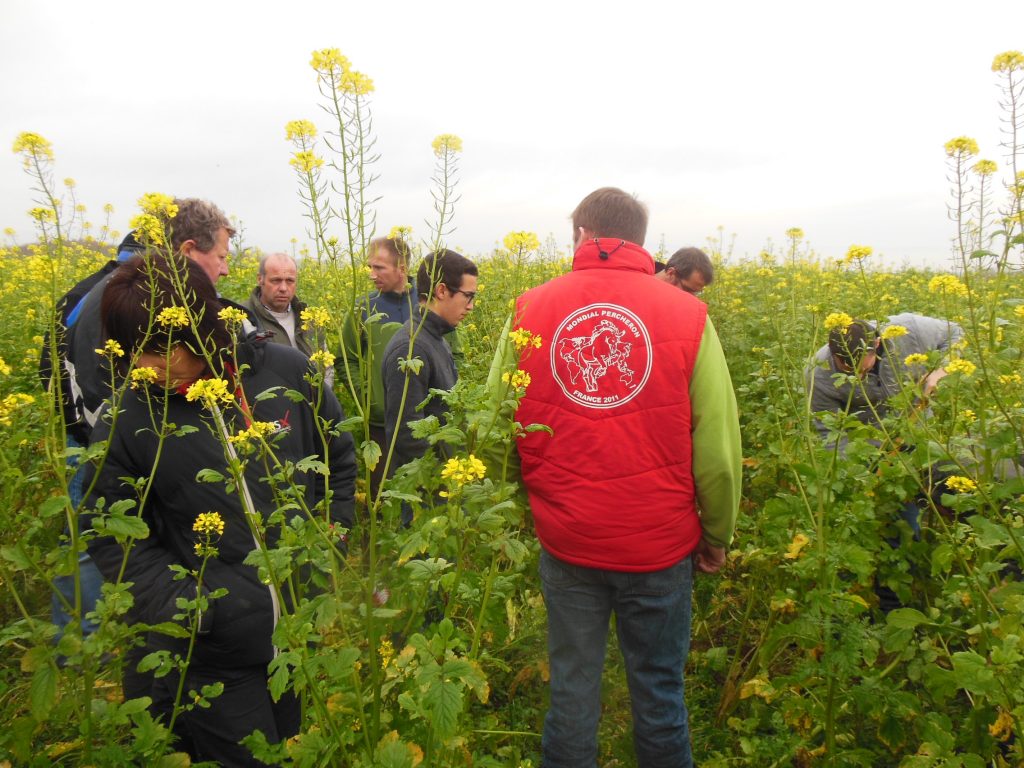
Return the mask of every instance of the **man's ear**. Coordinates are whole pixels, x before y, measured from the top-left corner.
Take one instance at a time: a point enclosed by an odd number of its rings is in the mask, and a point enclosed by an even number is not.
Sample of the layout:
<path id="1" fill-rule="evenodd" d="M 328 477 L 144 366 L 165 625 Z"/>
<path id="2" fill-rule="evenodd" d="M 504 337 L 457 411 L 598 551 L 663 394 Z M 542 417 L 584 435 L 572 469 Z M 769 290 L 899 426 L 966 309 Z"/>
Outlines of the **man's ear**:
<path id="1" fill-rule="evenodd" d="M 196 247 L 196 241 L 190 239 L 183 242 L 180 247 L 179 251 L 183 257 L 190 258 L 191 253 Z"/>

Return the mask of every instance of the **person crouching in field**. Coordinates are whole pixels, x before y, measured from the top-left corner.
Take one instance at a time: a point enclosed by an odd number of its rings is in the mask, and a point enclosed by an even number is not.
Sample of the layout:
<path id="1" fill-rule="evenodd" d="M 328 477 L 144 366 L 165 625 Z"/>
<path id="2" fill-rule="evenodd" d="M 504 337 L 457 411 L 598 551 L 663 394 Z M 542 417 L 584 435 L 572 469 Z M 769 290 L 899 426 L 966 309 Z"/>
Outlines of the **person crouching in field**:
<path id="1" fill-rule="evenodd" d="M 195 261 L 147 256 L 135 258 L 113 274 L 102 297 L 101 313 L 109 351 L 133 384 L 95 428 L 95 440 L 108 440 L 108 449 L 96 475 L 89 507 L 104 499 L 90 519 L 96 534 L 88 543 L 89 552 L 111 586 L 126 582 L 134 599 L 128 621 L 153 625 L 171 621 L 183 626 L 185 636 L 150 631 L 144 652 L 165 651 L 171 659 L 191 659 L 183 671 L 179 660 L 162 677 L 125 669 L 125 699 L 150 696 L 154 715 L 172 720 L 179 747 L 193 758 L 229 766 L 260 765 L 239 741 L 258 729 L 272 743 L 298 733 L 300 712 L 296 698 L 287 692 L 275 703 L 268 692 L 268 663 L 276 656 L 271 636 L 291 589 L 259 580 L 257 568 L 242 562 L 254 548 L 275 547 L 283 520 L 267 520 L 287 503 L 293 516 L 346 530 L 351 527 L 356 466 L 351 436 L 331 433 L 330 425 L 344 419 L 337 400 L 298 349 L 258 340 L 235 342 L 227 321 L 242 322 L 222 307 L 211 280 Z M 288 483 L 266 469 L 310 457 L 326 464 L 327 475 L 297 469 Z M 221 683 L 223 692 L 209 697 L 209 708 L 192 708 L 191 692 Z M 149 533 L 126 538 L 117 515 L 141 518 Z M 202 471 L 220 474 L 220 479 L 197 481 Z M 181 598 L 202 609 L 182 608 Z M 300 392 L 300 401 L 285 395 Z"/>

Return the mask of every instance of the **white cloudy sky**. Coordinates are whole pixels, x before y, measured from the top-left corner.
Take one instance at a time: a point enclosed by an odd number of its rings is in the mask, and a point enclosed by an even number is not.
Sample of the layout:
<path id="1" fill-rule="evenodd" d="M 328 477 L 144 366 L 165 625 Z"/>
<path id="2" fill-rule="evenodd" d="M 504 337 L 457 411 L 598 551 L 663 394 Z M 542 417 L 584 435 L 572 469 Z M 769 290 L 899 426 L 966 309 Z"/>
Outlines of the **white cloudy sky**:
<path id="1" fill-rule="evenodd" d="M 979 139 L 983 156 L 1001 161 L 998 95 L 990 61 L 999 51 L 1024 49 L 1024 3 L 1019 0 L 808 2 L 647 2 L 463 2 L 231 2 L 216 0 L 155 2 L 4 1 L 0 6 L 0 138 L 9 145 L 20 131 L 39 132 L 55 145 L 58 178 L 73 177 L 95 223 L 105 202 L 115 204 L 114 226 L 123 231 L 143 191 L 209 198 L 244 222 L 247 244 L 285 250 L 291 237 L 306 237 L 283 124 L 298 117 L 324 124 L 309 52 L 336 46 L 376 82 L 371 104 L 381 160 L 377 165 L 380 228 L 404 223 L 425 237 L 430 210 L 431 139 L 448 131 L 464 139 L 453 245 L 471 254 L 488 251 L 510 230 L 529 230 L 568 241 L 568 212 L 592 188 L 612 184 L 636 193 L 651 207 L 648 248 L 702 245 L 720 226 L 735 237 L 735 255 L 755 254 L 791 226 L 803 227 L 813 248 L 826 255 L 841 255 L 851 243 L 870 244 L 891 263 L 947 263 L 950 234 L 944 142 L 962 133 Z M 32 194 L 16 155 L 0 151 L 0 223 L 29 238 Z"/>

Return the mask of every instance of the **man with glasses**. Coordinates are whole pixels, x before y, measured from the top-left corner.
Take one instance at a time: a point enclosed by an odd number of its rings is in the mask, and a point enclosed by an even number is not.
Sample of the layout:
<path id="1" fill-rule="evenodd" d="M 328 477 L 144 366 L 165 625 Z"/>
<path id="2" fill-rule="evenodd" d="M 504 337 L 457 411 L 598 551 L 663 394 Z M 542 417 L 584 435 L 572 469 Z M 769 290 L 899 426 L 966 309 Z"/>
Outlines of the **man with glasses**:
<path id="1" fill-rule="evenodd" d="M 423 304 L 422 318 L 414 316 L 396 331 L 385 350 L 381 367 L 384 389 L 386 445 L 381 447 L 385 454 L 397 431 L 389 472 L 393 474 L 395 469 L 427 453 L 430 448 L 428 440 L 414 438 L 408 426 L 408 422 L 434 415 L 443 421 L 446 406 L 438 398 L 431 398 L 420 411 L 419 406 L 427 400 L 432 389 L 450 390 L 457 382 L 457 372 L 450 347 L 443 337 L 458 325 L 472 309 L 476 295 L 478 269 L 472 261 L 451 250 L 440 250 L 427 255 L 419 265 L 416 285 L 419 299 Z M 417 358 L 423 363 L 418 370 L 404 368 L 399 361 Z"/>
<path id="2" fill-rule="evenodd" d="M 714 279 L 714 272 L 712 262 L 706 253 L 696 247 L 687 247 L 676 251 L 664 265 L 658 263 L 655 268 L 656 277 L 693 295 L 699 295 L 705 287 L 712 284 Z"/>

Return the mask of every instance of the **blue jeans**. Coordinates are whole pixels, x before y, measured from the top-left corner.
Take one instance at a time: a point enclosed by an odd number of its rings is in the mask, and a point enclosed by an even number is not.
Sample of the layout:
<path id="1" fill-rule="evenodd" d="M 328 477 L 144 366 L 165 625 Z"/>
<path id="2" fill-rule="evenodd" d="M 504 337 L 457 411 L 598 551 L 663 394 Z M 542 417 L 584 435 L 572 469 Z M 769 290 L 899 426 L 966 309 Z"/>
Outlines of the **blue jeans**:
<path id="1" fill-rule="evenodd" d="M 543 768 L 594 768 L 598 754 L 597 733 L 601 709 L 601 684 L 611 612 L 615 612 L 617 637 L 624 662 L 631 701 L 637 762 L 641 768 L 690 768 L 692 762 L 683 673 L 690 640 L 692 577 L 692 563 L 689 557 L 664 570 L 642 573 L 608 571 L 571 565 L 541 551 L 540 574 L 548 615 L 548 644 L 550 671 L 550 707 L 546 716 L 542 740 Z"/>
<path id="2" fill-rule="evenodd" d="M 78 559 L 79 586 L 81 597 L 81 631 L 84 638 L 98 629 L 97 621 L 86 618 L 86 614 L 94 610 L 97 602 L 101 598 L 102 576 L 92 560 L 86 552 L 80 552 Z M 53 578 L 54 593 L 51 598 L 51 619 L 58 629 L 56 640 L 59 641 L 67 626 L 74 618 L 58 595 L 62 596 L 73 609 L 75 603 L 75 576 L 72 574 Z M 84 496 L 84 466 L 78 466 L 78 456 L 68 458 L 67 462 L 69 466 L 77 466 L 77 470 L 68 485 L 69 498 L 72 505 L 79 508 Z M 79 443 L 68 435 L 67 440 L 68 447 L 80 447 Z"/>

